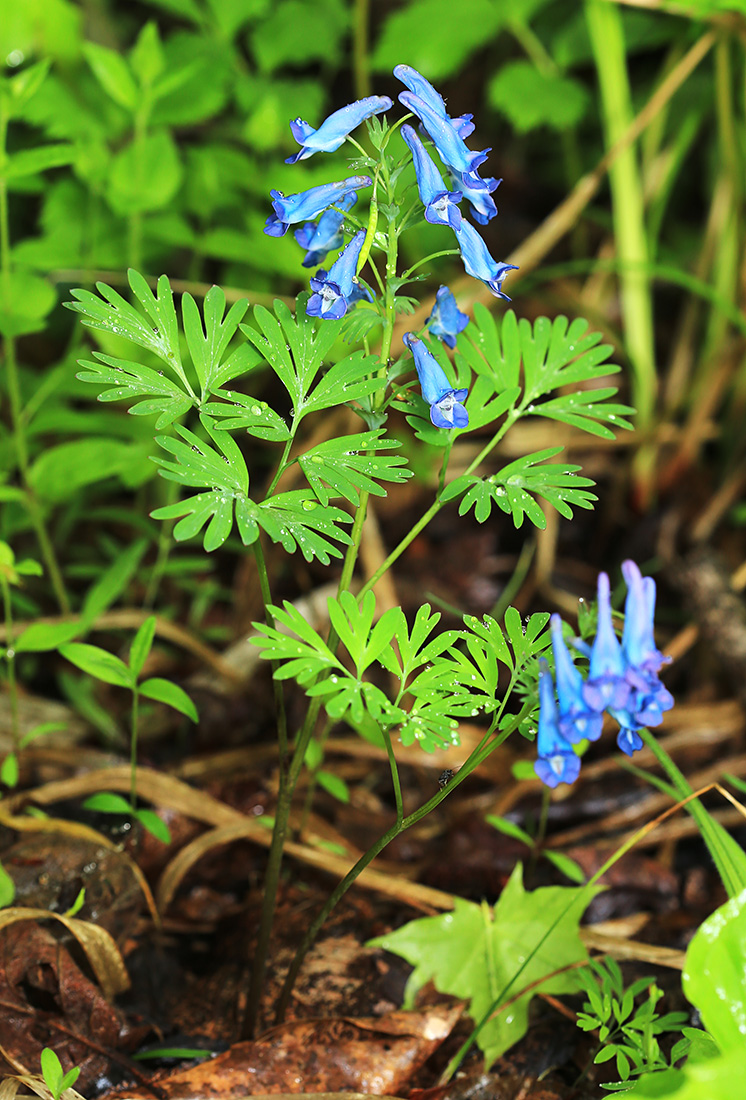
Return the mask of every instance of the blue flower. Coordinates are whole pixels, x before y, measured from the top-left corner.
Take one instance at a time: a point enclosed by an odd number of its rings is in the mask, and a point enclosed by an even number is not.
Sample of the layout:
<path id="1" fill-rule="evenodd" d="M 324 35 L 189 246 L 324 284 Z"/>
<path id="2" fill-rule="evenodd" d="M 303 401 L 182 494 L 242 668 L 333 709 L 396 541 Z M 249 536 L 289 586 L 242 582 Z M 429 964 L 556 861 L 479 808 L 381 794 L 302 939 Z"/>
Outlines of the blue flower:
<path id="1" fill-rule="evenodd" d="M 637 728 L 621 727 L 617 739 L 617 745 L 626 755 L 631 756 L 637 751 L 643 747 L 643 742 L 638 732 Z"/>
<path id="2" fill-rule="evenodd" d="M 270 191 L 274 213 L 268 218 L 264 230 L 267 235 L 279 237 L 285 235 L 289 225 L 315 218 L 332 204 L 337 203 L 348 193 L 370 185 L 373 181 L 367 176 L 354 176 L 338 182 L 313 187 L 303 192 L 286 196 L 276 190 Z"/>
<path id="3" fill-rule="evenodd" d="M 394 105 L 388 96 L 370 96 L 348 105 L 333 113 L 316 129 L 300 118 L 291 121 L 290 126 L 294 137 L 301 147 L 299 152 L 285 160 L 289 164 L 308 158 L 318 152 L 333 152 L 342 145 L 350 133 L 365 119 L 389 109 Z"/>
<path id="4" fill-rule="evenodd" d="M 630 698 L 631 690 L 625 678 L 625 662 L 621 646 L 614 631 L 612 620 L 609 577 L 606 573 L 600 573 L 598 579 L 597 597 L 598 615 L 597 633 L 590 652 L 590 662 L 589 677 L 583 688 L 583 697 L 588 706 L 599 713 L 606 709 L 624 711 Z"/>
<path id="5" fill-rule="evenodd" d="M 551 632 L 559 708 L 559 731 L 566 740 L 573 744 L 578 743 L 584 739 L 595 741 L 601 736 L 603 722 L 602 715 L 589 708 L 583 696 L 584 681 L 580 672 L 575 666 L 562 634 L 562 621 L 559 615 L 555 614 L 551 616 Z"/>
<path id="6" fill-rule="evenodd" d="M 407 65 L 401 64 L 394 68 L 393 73 L 405 86 L 424 102 L 429 105 L 432 111 L 442 116 L 453 128 L 458 136 L 465 138 L 474 131 L 473 117 L 470 113 L 456 118 L 450 118 L 447 113 L 444 100 L 429 81 L 413 68 Z"/>
<path id="7" fill-rule="evenodd" d="M 459 310 L 454 295 L 447 286 L 441 286 L 437 292 L 435 304 L 426 322 L 431 334 L 439 338 L 450 348 L 455 348 L 457 335 L 464 330 L 469 322 L 469 316 Z"/>
<path id="8" fill-rule="evenodd" d="M 654 636 L 654 619 L 656 588 L 654 580 L 649 577 L 643 578 L 638 566 L 630 559 L 622 564 L 622 572 L 628 587 L 628 592 L 625 604 L 625 621 L 622 642 L 622 650 L 626 666 L 625 677 L 632 690 L 626 709 L 630 712 L 636 725 L 641 727 L 658 725 L 662 721 L 663 713 L 674 706 L 674 698 L 659 679 L 658 674 L 663 664 L 669 661 L 656 647 Z"/>
<path id="9" fill-rule="evenodd" d="M 647 677 L 658 672 L 664 663 L 671 661 L 657 649 L 654 638 L 654 618 L 656 594 L 656 586 L 653 578 L 647 577 L 643 578 L 638 566 L 631 559 L 622 563 L 622 572 L 628 588 L 628 592 L 625 604 L 625 619 L 622 642 L 622 647 L 628 670 L 634 674 L 630 681 L 635 686 L 639 686 L 635 681 L 636 676 Z"/>
<path id="10" fill-rule="evenodd" d="M 442 160 L 464 185 L 478 188 L 484 186 L 484 182 L 478 174 L 477 169 L 487 158 L 488 148 L 478 153 L 469 150 L 447 116 L 435 109 L 427 102 L 411 92 L 400 93 L 399 99 L 406 107 L 420 118 L 425 129 L 435 145 Z"/>
<path id="11" fill-rule="evenodd" d="M 405 345 L 412 351 L 423 397 L 430 406 L 430 419 L 436 427 L 449 429 L 467 427 L 469 421 L 468 414 L 462 403 L 466 398 L 468 391 L 464 389 L 455 390 L 438 362 L 422 341 L 410 333 L 406 333 L 403 338 Z"/>
<path id="12" fill-rule="evenodd" d="M 310 316 L 320 317 L 324 319 L 339 319 L 345 315 L 351 303 L 351 299 L 356 285 L 355 278 L 357 263 L 366 235 L 366 230 L 360 230 L 351 240 L 327 273 L 323 268 L 309 281 L 313 292 L 306 306 L 306 313 Z"/>
<path id="13" fill-rule="evenodd" d="M 425 207 L 425 219 L 431 223 L 449 225 L 455 230 L 461 225 L 461 213 L 457 205 L 463 196 L 460 191 L 449 192 L 438 169 L 416 133 L 411 126 L 405 125 L 401 127 L 401 136 L 412 152 L 420 197 Z"/>
<path id="14" fill-rule="evenodd" d="M 307 251 L 303 261 L 303 267 L 315 267 L 323 261 L 328 252 L 341 248 L 344 242 L 342 227 L 345 212 L 350 210 L 357 200 L 357 193 L 351 190 L 337 205 L 339 209 L 329 209 L 323 213 L 317 222 L 308 222 L 294 232 L 294 236 L 299 245 Z"/>
<path id="15" fill-rule="evenodd" d="M 463 219 L 459 230 L 454 230 L 456 235 L 464 267 L 467 273 L 484 282 L 495 296 L 510 301 L 510 297 L 501 290 L 505 277 L 510 270 L 517 269 L 517 265 L 513 265 L 495 261 L 490 254 L 485 243 L 477 231 Z"/>
<path id="16" fill-rule="evenodd" d="M 471 207 L 472 218 L 480 224 L 484 225 L 497 215 L 497 208 L 492 195 L 502 181 L 501 179 L 487 178 L 482 181 L 483 186 L 475 187 L 466 184 L 453 174 L 449 172 L 452 183 L 461 190 L 462 197 L 468 201 Z"/>
<path id="17" fill-rule="evenodd" d="M 553 681 L 545 659 L 540 659 L 539 694 L 540 707 L 537 740 L 538 759 L 534 762 L 534 769 L 537 775 L 545 785 L 554 788 L 561 782 L 571 784 L 577 779 L 580 769 L 581 761 L 574 751 L 571 744 L 561 735 L 558 720 L 558 713 Z"/>

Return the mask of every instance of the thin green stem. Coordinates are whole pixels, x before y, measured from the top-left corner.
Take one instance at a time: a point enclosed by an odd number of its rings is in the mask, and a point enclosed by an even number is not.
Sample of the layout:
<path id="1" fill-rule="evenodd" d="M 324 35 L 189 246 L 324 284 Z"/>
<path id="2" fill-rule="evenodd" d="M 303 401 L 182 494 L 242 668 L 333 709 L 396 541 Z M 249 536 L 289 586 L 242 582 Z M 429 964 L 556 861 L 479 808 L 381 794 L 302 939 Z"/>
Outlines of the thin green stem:
<path id="1" fill-rule="evenodd" d="M 301 943 L 286 976 L 276 1009 L 276 1023 L 282 1022 L 289 1003 L 291 992 L 305 957 L 326 920 L 337 904 L 365 869 L 386 846 L 401 833 L 424 818 L 458 787 L 497 745 L 501 744 L 510 733 L 514 731 L 533 708 L 533 704 L 527 704 L 499 736 L 491 739 L 491 727 L 450 782 L 416 810 L 393 825 L 365 852 L 337 885 L 320 912 L 312 922 Z M 503 707 L 508 697 L 506 692 Z"/>
<path id="2" fill-rule="evenodd" d="M 11 732 L 14 748 L 18 753 L 20 738 L 20 733 L 17 686 L 15 670 L 14 631 L 12 615 L 12 604 L 9 584 L 4 575 L 0 575 L 0 584 L 2 591 L 6 632 L 5 638 L 6 648 L 5 657 L 6 661 L 11 719 Z"/>
<path id="3" fill-rule="evenodd" d="M 390 553 L 368 581 L 363 585 L 358 594 L 358 600 L 362 599 L 366 592 L 370 590 L 438 513 L 446 502 L 441 501 L 440 494 L 430 507 Z M 508 415 L 500 428 L 469 465 L 465 473 L 467 475 L 474 471 L 497 444 L 520 415 L 520 410 L 515 410 Z"/>
<path id="4" fill-rule="evenodd" d="M 406 280 L 410 277 L 412 273 L 420 267 L 434 259 L 444 256 L 455 255 L 459 254 L 459 249 L 446 249 L 431 254 L 420 260 L 409 268 L 403 273 L 402 278 Z"/>
<path id="5" fill-rule="evenodd" d="M 279 667 L 279 662 L 273 660 L 271 664 L 273 675 L 273 690 L 275 713 L 277 724 L 280 774 L 286 769 L 288 750 L 287 719 L 282 682 L 275 677 Z M 265 611 L 265 621 L 270 628 L 275 629 L 275 621 L 270 609 L 272 598 L 266 562 L 260 537 L 257 537 L 252 547 L 256 563 L 263 603 Z"/>
<path id="6" fill-rule="evenodd" d="M 401 827 L 404 818 L 403 809 L 403 801 L 400 778 L 397 764 L 391 740 L 390 732 L 386 729 L 382 729 L 383 736 L 390 767 L 396 807 L 396 821 L 397 827 Z"/>
<path id="7" fill-rule="evenodd" d="M 130 763 L 130 803 L 133 810 L 136 808 L 137 790 L 137 754 L 138 726 L 139 694 L 136 688 L 132 691 L 131 724 Z"/>
<path id="8" fill-rule="evenodd" d="M 285 444 L 282 454 L 280 458 L 274 475 L 264 497 L 269 498 L 273 493 L 281 477 L 288 465 L 287 460 L 291 450 L 294 440 L 296 426 L 294 418 L 289 437 Z"/>

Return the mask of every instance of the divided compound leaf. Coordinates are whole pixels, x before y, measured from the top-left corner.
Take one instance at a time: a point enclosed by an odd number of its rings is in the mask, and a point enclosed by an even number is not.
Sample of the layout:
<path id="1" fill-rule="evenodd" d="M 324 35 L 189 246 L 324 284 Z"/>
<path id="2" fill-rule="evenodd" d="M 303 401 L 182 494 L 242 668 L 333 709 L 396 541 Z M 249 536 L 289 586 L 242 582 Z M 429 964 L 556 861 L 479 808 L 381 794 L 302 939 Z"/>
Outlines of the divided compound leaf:
<path id="1" fill-rule="evenodd" d="M 351 354 L 329 368 L 320 378 L 313 390 L 303 402 L 302 409 L 304 413 L 321 410 L 360 399 L 377 391 L 382 385 L 381 380 L 371 375 L 371 357 L 360 351 Z"/>
<path id="2" fill-rule="evenodd" d="M 194 399 L 183 391 L 178 385 L 157 371 L 136 362 L 112 357 L 98 352 L 93 352 L 98 362 L 79 359 L 79 366 L 87 368 L 76 375 L 82 381 L 112 386 L 98 394 L 98 400 L 103 402 L 146 397 L 127 410 L 133 415 L 149 415 L 158 414 L 156 429 L 161 430 L 186 413 L 194 404 Z"/>
<path id="3" fill-rule="evenodd" d="M 293 415 L 300 417 L 306 410 L 306 398 L 316 376 L 339 333 L 339 321 L 325 321 L 316 332 L 314 320 L 305 314 L 306 297 L 300 296 L 297 303 L 297 311 L 295 317 L 284 302 L 275 299 L 274 314 L 261 305 L 254 307 L 254 320 L 259 330 L 249 325 L 241 325 L 241 330 L 260 354 L 271 366 L 287 390 L 293 406 Z"/>
<path id="4" fill-rule="evenodd" d="M 407 994 L 431 979 L 438 990 L 469 1001 L 469 1012 L 476 1024 L 492 1012 L 476 1037 L 488 1067 L 505 1051 L 526 1035 L 530 1000 L 539 993 L 565 993 L 577 991 L 581 984 L 573 965 L 588 958 L 577 929 L 583 911 L 599 888 L 551 887 L 525 892 L 522 882 L 522 868 L 518 864 L 494 908 L 456 898 L 454 913 L 415 920 L 394 932 L 371 941 L 370 946 L 378 946 L 403 957 L 415 967 Z M 509 1010 L 498 1011 L 509 1000 Z"/>
<path id="5" fill-rule="evenodd" d="M 354 504 L 358 504 L 360 491 L 384 497 L 386 492 L 374 479 L 396 482 L 402 482 L 412 475 L 410 470 L 400 468 L 406 465 L 406 458 L 395 455 L 367 454 L 363 452 L 402 446 L 398 440 L 384 438 L 384 429 L 329 439 L 299 457 L 298 461 L 313 491 L 321 503 L 326 505 L 332 492 L 342 496 Z"/>
<path id="6" fill-rule="evenodd" d="M 223 357 L 245 314 L 249 304 L 246 299 L 235 302 L 225 315 L 226 299 L 221 287 L 213 286 L 205 296 L 203 306 L 204 324 L 195 300 L 189 292 L 183 294 L 181 304 L 184 330 L 190 355 L 203 392 L 212 391 L 223 372 Z"/>
<path id="7" fill-rule="evenodd" d="M 193 537 L 209 521 L 203 542 L 208 553 L 221 545 L 231 533 L 235 501 L 237 525 L 244 544 L 248 545 L 254 541 L 258 532 L 253 514 L 257 508 L 248 497 L 249 477 L 245 462 L 235 441 L 227 433 L 214 431 L 212 419 L 203 415 L 202 423 L 217 445 L 219 452 L 183 426 L 176 426 L 181 439 L 164 436 L 156 436 L 156 442 L 174 456 L 175 462 L 157 457 L 153 459 L 160 467 L 162 476 L 185 485 L 197 487 L 210 486 L 209 491 L 154 511 L 151 515 L 159 520 L 183 517 L 174 529 L 174 538 L 178 541 Z"/>
<path id="8" fill-rule="evenodd" d="M 307 620 L 303 614 L 286 600 L 282 608 L 270 604 L 268 609 L 273 618 L 274 626 L 259 621 L 253 624 L 260 636 L 254 639 L 254 643 L 260 650 L 260 657 L 276 662 L 275 678 L 281 680 L 294 678 L 302 687 L 310 684 L 323 672 L 333 669 L 345 674 L 344 667 L 327 646 L 323 639 Z"/>
<path id="9" fill-rule="evenodd" d="M 324 564 L 329 564 L 330 557 L 342 557 L 342 551 L 328 539 L 334 539 L 344 544 L 351 543 L 350 535 L 339 525 L 352 523 L 352 519 L 346 512 L 330 505 L 325 506 L 308 497 L 306 491 L 296 490 L 275 495 L 257 506 L 252 519 L 262 527 L 273 541 L 281 543 L 285 550 L 291 553 L 299 548 L 307 562 L 316 558 Z"/>
<path id="10" fill-rule="evenodd" d="M 459 514 L 465 514 L 473 507 L 477 521 L 483 522 L 489 517 L 494 503 L 506 514 L 511 514 L 516 528 L 521 527 L 525 515 L 539 529 L 546 528 L 546 516 L 534 496 L 544 497 L 564 518 L 572 518 L 572 507 L 591 509 L 597 497 L 586 488 L 595 484 L 592 480 L 578 475 L 579 466 L 567 463 L 546 463 L 546 459 L 553 457 L 562 451 L 563 447 L 551 447 L 517 459 L 489 478 L 481 478 L 476 475 L 463 475 L 449 484 L 441 496 L 442 502 L 460 497 Z"/>
<path id="11" fill-rule="evenodd" d="M 213 395 L 225 400 L 220 402 L 208 402 L 203 409 L 209 416 L 223 418 L 215 426 L 217 430 L 233 431 L 243 428 L 250 435 L 275 442 L 286 442 L 290 437 L 290 431 L 284 419 L 263 401 L 241 393 L 213 390 Z"/>

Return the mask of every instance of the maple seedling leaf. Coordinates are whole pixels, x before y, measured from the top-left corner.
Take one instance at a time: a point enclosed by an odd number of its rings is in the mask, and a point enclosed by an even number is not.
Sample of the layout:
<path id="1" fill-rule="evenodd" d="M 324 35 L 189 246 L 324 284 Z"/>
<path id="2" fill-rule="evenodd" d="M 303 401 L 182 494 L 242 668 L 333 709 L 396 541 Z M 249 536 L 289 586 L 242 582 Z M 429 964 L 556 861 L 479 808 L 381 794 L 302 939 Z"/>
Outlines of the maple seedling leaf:
<path id="1" fill-rule="evenodd" d="M 530 892 L 524 891 L 521 865 L 517 864 L 495 907 L 456 898 L 454 912 L 415 920 L 396 931 L 368 942 L 403 957 L 414 966 L 407 992 L 408 1002 L 425 982 L 432 981 L 439 991 L 469 1001 L 469 1013 L 476 1024 L 494 1007 L 493 1015 L 480 1030 L 476 1040 L 484 1055 L 487 1068 L 527 1033 L 530 1001 L 537 993 L 571 993 L 583 988 L 575 969 L 565 969 L 588 958 L 579 934 L 579 921 L 586 907 L 602 887 L 544 887 Z M 507 1003 L 504 1011 L 499 1011 L 498 998 Z"/>

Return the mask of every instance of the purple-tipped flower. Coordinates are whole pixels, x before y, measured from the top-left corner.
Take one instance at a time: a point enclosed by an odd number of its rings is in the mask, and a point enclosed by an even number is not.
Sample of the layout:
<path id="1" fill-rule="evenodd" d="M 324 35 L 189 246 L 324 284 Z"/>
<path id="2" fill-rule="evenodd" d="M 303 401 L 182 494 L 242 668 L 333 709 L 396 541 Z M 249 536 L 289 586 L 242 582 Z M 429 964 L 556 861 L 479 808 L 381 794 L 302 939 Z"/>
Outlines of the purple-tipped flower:
<path id="1" fill-rule="evenodd" d="M 501 179 L 487 178 L 482 181 L 483 186 L 475 187 L 467 185 L 452 173 L 449 172 L 452 184 L 460 189 L 463 197 L 469 202 L 473 219 L 480 224 L 486 224 L 499 213 L 492 195 L 502 181 Z"/>
<path id="2" fill-rule="evenodd" d="M 342 227 L 344 219 L 344 213 L 352 208 L 357 200 L 357 192 L 351 191 L 337 204 L 339 209 L 330 209 L 325 211 L 317 222 L 308 222 L 294 232 L 294 236 L 299 245 L 307 251 L 303 261 L 303 267 L 315 267 L 323 261 L 328 252 L 341 248 L 344 242 Z"/>
<path id="3" fill-rule="evenodd" d="M 477 231 L 467 221 L 462 220 L 460 229 L 455 231 L 465 271 L 475 278 L 484 282 L 495 296 L 510 301 L 509 296 L 502 291 L 502 284 L 508 272 L 518 266 L 495 261 L 489 252 L 485 243 Z"/>
<path id="4" fill-rule="evenodd" d="M 654 619 L 656 592 L 655 581 L 649 577 L 644 578 L 635 562 L 628 560 L 622 564 L 622 572 L 628 588 L 628 592 L 625 604 L 625 621 L 622 642 L 622 648 L 628 667 L 649 673 L 657 673 L 665 662 L 671 661 L 656 648 L 654 636 Z"/>
<path id="5" fill-rule="evenodd" d="M 468 391 L 464 389 L 455 390 L 438 362 L 422 341 L 410 333 L 406 333 L 403 338 L 405 345 L 412 351 L 423 397 L 430 406 L 430 419 L 436 427 L 450 429 L 467 427 L 469 421 L 468 414 L 462 403 L 466 399 Z"/>
<path id="6" fill-rule="evenodd" d="M 409 91 L 400 93 L 399 99 L 406 107 L 420 118 L 425 129 L 435 145 L 442 160 L 452 171 L 456 177 L 466 185 L 478 188 L 483 186 L 484 182 L 479 175 L 477 169 L 487 158 L 488 149 L 476 153 L 468 149 L 460 135 L 456 132 L 448 116 L 436 110 L 427 102 Z"/>
<path id="7" fill-rule="evenodd" d="M 606 709 L 624 711 L 630 696 L 631 690 L 625 678 L 625 663 L 621 646 L 613 629 L 609 577 L 605 572 L 598 576 L 597 598 L 598 614 L 597 635 L 591 648 L 589 676 L 583 688 L 583 696 L 588 706 L 599 713 Z"/>
<path id="8" fill-rule="evenodd" d="M 277 237 L 285 235 L 289 225 L 313 219 L 333 204 L 337 203 L 349 193 L 371 185 L 372 181 L 369 176 L 354 176 L 338 182 L 313 187 L 303 192 L 286 196 L 276 190 L 270 191 L 274 213 L 268 218 L 264 230 L 266 234 Z"/>
<path id="9" fill-rule="evenodd" d="M 453 292 L 446 286 L 441 286 L 437 292 L 435 304 L 426 322 L 431 334 L 437 337 L 450 348 L 455 348 L 457 335 L 464 330 L 469 322 L 468 315 L 459 310 Z"/>
<path id="10" fill-rule="evenodd" d="M 559 727 L 559 718 L 553 682 L 545 659 L 540 659 L 539 694 L 540 707 L 537 740 L 538 759 L 534 762 L 534 769 L 537 775 L 545 785 L 554 788 L 561 782 L 571 784 L 577 779 L 580 769 L 581 760 L 573 750 L 572 745 L 561 735 Z"/>
<path id="11" fill-rule="evenodd" d="M 316 129 L 300 118 L 291 121 L 290 125 L 293 136 L 301 147 L 299 152 L 285 160 L 290 164 L 308 158 L 318 152 L 332 152 L 339 148 L 350 134 L 363 120 L 387 110 L 393 106 L 392 100 L 386 96 L 370 96 L 348 105 L 333 113 Z"/>
<path id="12" fill-rule="evenodd" d="M 309 281 L 313 292 L 306 306 L 306 314 L 324 319 L 339 319 L 345 315 L 350 305 L 354 290 L 356 286 L 355 278 L 357 263 L 366 235 L 366 230 L 360 230 L 351 240 L 327 273 L 323 268 Z"/>
<path id="13" fill-rule="evenodd" d="M 649 577 L 643 578 L 637 565 L 630 559 L 622 564 L 622 572 L 628 587 L 628 592 L 625 604 L 625 621 L 622 642 L 622 651 L 626 666 L 625 677 L 632 690 L 627 706 L 638 726 L 658 725 L 662 720 L 663 712 L 672 708 L 674 704 L 673 697 L 659 680 L 658 673 L 663 664 L 669 660 L 656 647 L 654 636 L 654 619 L 656 588 L 654 580 Z"/>
<path id="14" fill-rule="evenodd" d="M 401 127 L 401 136 L 412 152 L 420 198 L 425 208 L 425 219 L 431 223 L 449 225 L 455 230 L 461 226 L 461 214 L 457 204 L 461 201 L 462 195 L 460 191 L 449 192 L 438 169 L 416 133 L 411 126 L 405 125 Z"/>
<path id="15" fill-rule="evenodd" d="M 562 634 L 562 619 L 555 613 L 551 618 L 552 649 L 554 658 L 559 712 L 558 727 L 563 737 L 573 745 L 585 739 L 595 741 L 601 736 L 603 722 L 602 715 L 589 707 L 583 696 L 584 681 L 580 672 L 575 666 Z"/>
<path id="16" fill-rule="evenodd" d="M 457 118 L 450 118 L 446 111 L 445 101 L 429 81 L 416 70 L 410 66 L 402 64 L 394 68 L 393 73 L 406 87 L 429 106 L 433 112 L 442 116 L 451 125 L 458 136 L 464 139 L 474 131 L 473 115 L 464 115 Z"/>

